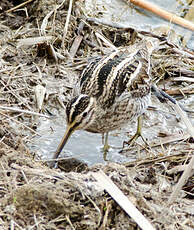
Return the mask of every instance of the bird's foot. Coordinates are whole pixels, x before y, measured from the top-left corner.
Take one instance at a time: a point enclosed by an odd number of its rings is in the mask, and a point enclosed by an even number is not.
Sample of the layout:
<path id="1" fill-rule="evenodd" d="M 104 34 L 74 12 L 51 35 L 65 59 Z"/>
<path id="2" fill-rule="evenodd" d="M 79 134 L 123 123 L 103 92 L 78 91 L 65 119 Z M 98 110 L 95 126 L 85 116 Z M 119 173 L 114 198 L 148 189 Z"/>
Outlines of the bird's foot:
<path id="1" fill-rule="evenodd" d="M 149 146 L 148 142 L 146 140 L 142 134 L 137 132 L 136 133 L 129 141 L 124 141 L 123 143 L 123 147 L 124 149 L 125 145 L 132 146 L 139 137 L 141 137 L 146 146 Z"/>
<path id="2" fill-rule="evenodd" d="M 126 151 L 130 149 L 129 148 L 133 146 L 136 140 L 140 137 L 141 137 L 141 138 L 145 144 L 146 147 L 150 146 L 149 145 L 145 138 L 144 137 L 141 133 L 136 132 L 136 134 L 128 141 L 124 141 L 123 143 L 123 147 L 121 151 L 119 152 L 122 153 Z M 125 146 L 128 145 L 128 147 L 126 150 Z"/>
<path id="3" fill-rule="evenodd" d="M 123 144 L 123 149 L 121 151 L 122 153 L 126 144 L 131 147 L 139 137 L 141 137 L 146 146 L 150 146 L 149 145 L 144 137 L 143 138 L 142 131 L 142 124 L 143 122 L 142 115 L 138 117 L 138 121 L 137 130 L 134 136 L 128 141 L 124 141 Z"/>

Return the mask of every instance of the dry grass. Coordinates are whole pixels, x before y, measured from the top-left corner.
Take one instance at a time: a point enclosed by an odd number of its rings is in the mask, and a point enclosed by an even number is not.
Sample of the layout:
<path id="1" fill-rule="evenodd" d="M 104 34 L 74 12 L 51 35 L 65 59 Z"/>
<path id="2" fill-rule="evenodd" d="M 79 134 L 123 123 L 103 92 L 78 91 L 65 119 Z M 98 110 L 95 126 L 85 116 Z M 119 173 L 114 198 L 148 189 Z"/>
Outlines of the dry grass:
<path id="1" fill-rule="evenodd" d="M 187 164 L 192 157 L 193 140 L 191 139 L 176 145 L 173 150 L 174 157 L 169 149 L 163 147 L 162 155 L 124 165 L 110 163 L 106 165 L 97 165 L 90 168 L 83 167 L 83 172 L 72 172 L 66 173 L 58 169 L 50 169 L 39 161 L 36 156 L 26 146 L 26 140 L 37 134 L 36 129 L 38 125 L 38 116 L 32 113 L 49 111 L 55 113 L 63 111 L 64 105 L 71 96 L 73 88 L 78 79 L 78 74 L 86 64 L 88 57 L 105 54 L 111 49 L 97 36 L 96 32 L 101 33 L 107 41 L 116 47 L 129 45 L 145 36 L 153 37 L 151 34 L 138 33 L 131 29 L 125 30 L 113 28 L 88 22 L 83 29 L 80 24 L 82 16 L 83 1 L 74 1 L 71 13 L 68 14 L 69 2 L 60 1 L 61 7 L 56 6 L 57 1 L 35 0 L 31 4 L 27 4 L 25 9 L 0 15 L 0 105 L 6 107 L 16 108 L 20 110 L 12 110 L 0 109 L 0 229 L 136 229 L 136 223 L 125 214 L 121 209 L 96 183 L 90 172 L 101 169 L 106 173 L 138 208 L 146 218 L 150 220 L 156 229 L 193 229 L 194 225 L 192 221 L 193 209 L 193 179 L 191 175 L 180 192 L 175 202 L 168 206 L 168 199 L 183 170 L 180 166 Z M 153 76 L 156 81 L 162 80 L 167 90 L 173 94 L 173 89 L 186 94 L 192 92 L 193 88 L 192 82 L 184 82 L 170 81 L 175 77 L 184 76 L 192 79 L 194 75 L 193 65 L 194 57 L 192 52 L 181 48 L 167 41 L 162 37 L 157 37 L 160 43 L 159 50 L 153 54 Z M 40 112 L 37 107 L 34 89 L 38 84 L 46 88 L 46 92 L 43 104 Z M 1 4 L 3 12 L 13 7 L 12 2 L 4 0 Z M 24 44 L 27 38 L 33 38 L 30 42 Z M 62 33 L 66 22 L 66 34 Z M 79 35 L 76 32 L 80 25 Z M 40 36 L 47 36 L 40 40 Z M 73 46 L 73 52 L 69 52 Z M 66 21 L 68 15 L 69 21 Z"/>

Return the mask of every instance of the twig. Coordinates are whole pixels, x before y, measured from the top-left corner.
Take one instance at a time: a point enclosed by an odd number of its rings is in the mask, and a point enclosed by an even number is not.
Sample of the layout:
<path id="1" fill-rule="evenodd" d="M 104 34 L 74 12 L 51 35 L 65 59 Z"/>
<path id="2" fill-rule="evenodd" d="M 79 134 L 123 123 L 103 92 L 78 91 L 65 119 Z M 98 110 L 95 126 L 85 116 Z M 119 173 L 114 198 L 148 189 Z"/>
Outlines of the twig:
<path id="1" fill-rule="evenodd" d="M 180 82 L 186 81 L 184 82 L 194 83 L 194 79 L 190 77 L 178 77 L 171 79 L 174 81 L 182 81 Z"/>
<path id="2" fill-rule="evenodd" d="M 191 88 L 192 89 L 187 88 L 183 89 L 185 88 L 181 89 L 182 90 L 180 91 L 180 89 L 170 89 L 165 91 L 167 94 L 172 95 L 178 95 L 183 94 L 181 92 L 182 91 L 184 94 L 194 94 L 194 87 L 193 89 Z"/>
<path id="3" fill-rule="evenodd" d="M 17 229 L 14 227 L 16 227 L 21 230 L 23 230 L 23 229 L 20 225 L 19 227 L 19 223 L 18 225 L 14 220 L 11 220 L 11 230 Z"/>
<path id="4" fill-rule="evenodd" d="M 27 129 L 36 134 L 36 135 L 40 135 L 38 133 L 29 127 L 25 125 L 25 124 L 18 121 L 12 118 L 5 114 L 0 112 L 1 115 L 6 117 L 7 119 L 12 120 L 17 123 L 18 123 L 23 126 Z"/>
<path id="5" fill-rule="evenodd" d="M 136 166 L 135 167 L 148 164 L 154 163 L 158 163 L 166 161 L 174 160 L 175 158 L 178 159 L 183 159 L 185 155 L 186 154 L 181 153 L 177 153 L 179 154 L 167 156 L 157 157 L 152 157 L 144 159 L 137 160 L 133 162 L 129 162 L 123 163 L 124 166 L 128 167 L 132 167 Z"/>
<path id="6" fill-rule="evenodd" d="M 106 227 L 108 220 L 108 215 L 112 206 L 112 204 L 107 202 L 106 200 L 106 209 L 102 223 L 102 224 L 99 230 L 104 230 Z"/>
<path id="7" fill-rule="evenodd" d="M 28 110 L 24 110 L 12 107 L 0 106 L 0 110 L 6 110 L 16 112 L 22 113 L 29 114 L 42 117 L 49 118 L 50 118 L 50 116 L 39 113 L 33 112 Z"/>
<path id="8" fill-rule="evenodd" d="M 35 224 L 29 227 L 28 230 L 39 229 L 38 225 L 42 222 L 41 221 L 37 221 L 36 215 L 34 213 L 33 217 L 34 215 L 34 220 Z"/>
<path id="9" fill-rule="evenodd" d="M 23 170 L 21 170 L 21 173 L 23 177 L 25 182 L 27 183 L 25 184 L 29 184 L 29 182 Z"/>
<path id="10" fill-rule="evenodd" d="M 176 134 L 167 136 L 163 138 L 159 138 L 159 142 L 152 141 L 154 142 L 149 143 L 152 148 L 155 147 L 159 146 L 173 142 L 179 141 L 181 140 L 185 140 L 189 138 L 190 136 L 190 134 L 186 133 L 182 133 L 184 134 Z"/>
<path id="11" fill-rule="evenodd" d="M 14 94 L 14 92 L 15 90 L 11 88 L 13 87 L 9 86 L 9 88 L 7 84 L 6 86 L 2 80 L 1 82 L 4 87 L 4 88 L 8 89 L 9 93 L 13 95 L 16 99 L 21 101 L 22 104 L 26 106 L 29 110 L 31 109 L 29 105 L 22 101 L 22 98 L 18 95 Z"/>
<path id="12" fill-rule="evenodd" d="M 26 87 L 21 87 L 23 88 L 19 88 L 12 90 L 8 90 L 0 93 L 3 94 L 1 95 L 10 93 L 14 92 L 21 91 L 26 89 Z"/>
<path id="13" fill-rule="evenodd" d="M 27 1 L 20 4 L 4 12 L 9 13 L 16 10 L 17 9 L 24 6 L 25 5 L 31 2 L 32 1 L 34 0 L 27 0 Z"/>
<path id="14" fill-rule="evenodd" d="M 149 11 L 171 22 L 179 25 L 186 28 L 194 31 L 194 24 L 191 22 L 174 14 L 167 11 L 150 2 L 148 2 L 145 0 L 128 0 L 128 2 L 129 2 L 144 9 Z"/>
<path id="15" fill-rule="evenodd" d="M 75 229 L 69 217 L 69 215 L 67 215 L 65 216 L 67 221 L 71 227 L 73 229 L 71 230 L 75 230 Z"/>
<path id="16" fill-rule="evenodd" d="M 86 194 L 85 195 L 88 199 L 93 205 L 99 214 L 98 222 L 97 227 L 99 227 L 101 220 L 102 217 L 100 209 L 92 199 Z"/>
<path id="17" fill-rule="evenodd" d="M 193 168 L 194 162 L 194 156 L 192 156 L 190 163 L 189 163 L 184 171 L 184 172 L 181 177 L 173 192 L 170 197 L 168 202 L 169 204 L 173 202 L 177 197 L 178 194 L 182 187 L 185 183 L 189 177 Z"/>
<path id="18" fill-rule="evenodd" d="M 0 140 L 0 144 L 5 138 L 5 136 L 3 136 Z"/>
<path id="19" fill-rule="evenodd" d="M 178 165 L 166 171 L 169 175 L 179 173 L 177 172 L 183 171 L 187 168 L 188 164 L 184 165 Z M 193 164 L 192 170 L 194 170 L 194 166 Z"/>
<path id="20" fill-rule="evenodd" d="M 40 30 L 42 35 L 45 36 L 46 36 L 46 28 L 48 24 L 48 21 L 52 14 L 54 13 L 55 14 L 58 9 L 64 4 L 65 0 L 63 0 L 60 5 L 56 6 L 56 8 L 55 9 L 50 11 L 44 18 L 41 25 L 41 29 Z"/>
<path id="21" fill-rule="evenodd" d="M 186 114 L 181 108 L 177 102 L 175 105 L 174 103 L 174 107 L 176 111 L 177 111 L 181 118 L 187 128 L 189 134 L 193 137 L 194 137 L 194 128 L 191 123 L 187 115 Z"/>
<path id="22" fill-rule="evenodd" d="M 192 136 L 190 137 L 194 137 L 194 128 L 191 123 L 187 115 L 180 106 L 178 102 L 173 98 L 171 97 L 163 91 L 161 90 L 160 89 L 160 93 L 164 98 L 168 99 L 168 101 L 173 107 L 180 116 L 182 120 L 187 128 L 188 133 Z M 153 87 L 154 91 L 156 87 L 154 85 Z"/>
<path id="23" fill-rule="evenodd" d="M 128 215 L 132 217 L 139 226 L 144 230 L 154 230 L 153 226 L 151 224 L 140 212 L 130 201 L 123 193 L 113 182 L 103 171 L 100 171 L 96 173 L 93 173 L 93 175 L 97 181 L 98 181 L 100 186 L 108 192 L 113 198 L 125 211 Z"/>
<path id="24" fill-rule="evenodd" d="M 70 52 L 69 53 L 72 60 L 73 60 L 74 57 L 80 45 L 83 38 L 83 36 L 82 35 L 78 35 L 74 40 L 74 41 L 70 49 Z"/>
<path id="25" fill-rule="evenodd" d="M 34 160 L 37 162 L 53 162 L 54 159 L 56 162 L 63 161 L 70 159 L 74 159 L 72 158 L 83 156 L 83 154 L 79 154 L 75 156 L 64 157 L 64 158 L 50 159 L 46 159 Z"/>
<path id="26" fill-rule="evenodd" d="M 63 38 L 62 43 L 62 47 L 64 47 L 64 42 L 67 34 L 68 28 L 69 23 L 72 9 L 73 1 L 74 0 L 70 0 L 69 3 L 68 13 L 67 16 L 65 25 L 64 30 Z"/>
<path id="27" fill-rule="evenodd" d="M 50 41 L 53 39 L 53 36 L 48 36 L 44 35 L 46 36 L 32 37 L 21 39 L 18 40 L 17 47 L 18 48 L 22 46 L 30 46 L 34 45 L 39 44 Z"/>
<path id="28" fill-rule="evenodd" d="M 118 48 L 114 46 L 111 42 L 106 39 L 108 38 L 106 38 L 101 34 L 99 32 L 95 32 L 95 35 L 99 38 L 107 45 L 113 49 L 113 50 L 118 51 Z"/>

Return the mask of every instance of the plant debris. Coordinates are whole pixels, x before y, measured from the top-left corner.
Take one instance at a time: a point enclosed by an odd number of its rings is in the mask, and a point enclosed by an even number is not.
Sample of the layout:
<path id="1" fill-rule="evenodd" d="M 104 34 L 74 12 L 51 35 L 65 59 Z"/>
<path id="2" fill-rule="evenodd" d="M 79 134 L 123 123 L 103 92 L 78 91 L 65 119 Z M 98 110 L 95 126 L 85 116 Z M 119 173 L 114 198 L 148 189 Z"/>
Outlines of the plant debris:
<path id="1" fill-rule="evenodd" d="M 2 0 L 0 6 L 0 130 L 0 229 L 137 229 L 137 225 L 97 183 L 91 173 L 101 170 L 110 178 L 139 210 L 152 224 L 155 229 L 194 229 L 194 224 L 192 220 L 194 212 L 193 205 L 194 184 L 193 179 L 193 170 L 173 203 L 168 205 L 168 200 L 180 178 L 186 165 L 188 165 L 192 157 L 194 148 L 192 139 L 181 140 L 180 136 L 171 139 L 176 143 L 166 147 L 164 143 L 156 156 L 152 156 L 152 150 L 149 150 L 149 156 L 127 164 L 108 163 L 104 165 L 100 164 L 89 167 L 85 164 L 74 159 L 59 163 L 59 169 L 50 169 L 26 144 L 34 135 L 38 135 L 39 115 L 41 113 L 52 118 L 53 114 L 63 114 L 65 105 L 74 93 L 75 84 L 80 80 L 78 76 L 91 57 L 100 56 L 110 51 L 115 47 L 129 46 L 146 37 L 157 39 L 159 45 L 157 50 L 152 54 L 153 66 L 152 74 L 153 78 L 169 94 L 185 97 L 189 94 L 193 94 L 194 56 L 193 52 L 174 43 L 164 36 L 137 30 L 131 28 L 123 29 L 95 23 L 84 18 L 84 1 L 51 1 L 41 0 L 17 1 L 24 4 L 15 10 L 17 3 L 13 1 Z M 37 87 L 43 91 L 40 101 L 37 104 Z"/>

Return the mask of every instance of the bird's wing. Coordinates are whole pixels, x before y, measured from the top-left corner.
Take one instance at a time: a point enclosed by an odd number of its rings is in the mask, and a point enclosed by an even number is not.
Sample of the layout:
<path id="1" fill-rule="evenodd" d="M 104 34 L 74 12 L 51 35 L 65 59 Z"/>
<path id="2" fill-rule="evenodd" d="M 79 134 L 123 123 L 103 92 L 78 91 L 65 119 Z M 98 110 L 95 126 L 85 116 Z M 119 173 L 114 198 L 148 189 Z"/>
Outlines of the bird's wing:
<path id="1" fill-rule="evenodd" d="M 106 84 L 106 81 L 113 67 L 117 65 L 120 61 L 118 61 L 119 57 L 119 51 L 115 51 L 105 56 L 100 58 L 98 57 L 88 64 L 88 65 L 82 73 L 80 83 L 81 92 L 82 94 L 86 94 L 90 96 L 98 97 L 102 94 L 103 90 L 104 84 Z"/>
<path id="2" fill-rule="evenodd" d="M 113 105 L 116 99 L 120 97 L 124 93 L 139 89 L 141 85 L 146 85 L 150 81 L 149 70 L 150 65 L 148 52 L 145 48 L 137 49 L 132 51 L 125 48 L 113 52 L 109 54 L 102 58 L 99 58 L 90 63 L 83 72 L 81 78 L 80 84 L 81 88 L 81 93 L 86 94 L 90 96 L 96 97 L 98 102 L 103 108 L 107 108 Z"/>

